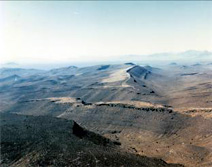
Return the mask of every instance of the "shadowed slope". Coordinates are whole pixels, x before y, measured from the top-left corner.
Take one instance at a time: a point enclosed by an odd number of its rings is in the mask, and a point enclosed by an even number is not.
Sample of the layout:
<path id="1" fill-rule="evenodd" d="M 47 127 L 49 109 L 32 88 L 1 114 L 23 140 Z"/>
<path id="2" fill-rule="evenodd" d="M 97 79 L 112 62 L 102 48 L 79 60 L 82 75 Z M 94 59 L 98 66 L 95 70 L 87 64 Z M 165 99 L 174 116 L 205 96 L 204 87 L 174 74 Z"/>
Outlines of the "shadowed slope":
<path id="1" fill-rule="evenodd" d="M 97 166 L 101 167 L 106 166 L 120 166 L 124 165 L 133 167 L 135 166 L 154 167 L 159 166 L 164 167 L 173 166 L 181 166 L 179 165 L 170 165 L 161 160 L 138 156 L 119 151 L 118 148 L 112 147 L 114 145 L 108 140 L 101 136 L 88 131 L 82 128 L 74 122 L 62 119 L 41 116 L 37 117 L 29 116 L 23 116 L 11 114 L 1 114 L 1 166 L 5 167 L 8 166 L 12 167 L 43 166 L 68 166 L 72 167 L 77 166 L 81 167 L 88 166 Z M 81 133 L 80 137 L 79 139 L 78 134 Z"/>

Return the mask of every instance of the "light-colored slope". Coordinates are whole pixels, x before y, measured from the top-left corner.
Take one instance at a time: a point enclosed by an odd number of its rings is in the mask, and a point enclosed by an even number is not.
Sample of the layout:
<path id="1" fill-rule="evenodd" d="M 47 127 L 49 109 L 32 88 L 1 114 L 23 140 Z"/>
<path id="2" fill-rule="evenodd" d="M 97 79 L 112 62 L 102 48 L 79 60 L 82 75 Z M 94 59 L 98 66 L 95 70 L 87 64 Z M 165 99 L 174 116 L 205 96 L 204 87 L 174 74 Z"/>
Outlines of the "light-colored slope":
<path id="1" fill-rule="evenodd" d="M 43 98 L 63 96 L 70 96 L 78 98 L 78 97 L 88 102 L 111 101 L 142 101 L 166 105 L 176 108 L 188 107 L 205 108 L 212 108 L 212 72 L 208 66 L 200 66 L 196 67 L 190 66 L 186 68 L 182 68 L 182 66 L 172 66 L 162 69 L 158 69 L 147 67 L 143 67 L 132 65 L 108 65 L 107 68 L 104 66 L 97 66 L 82 68 L 65 68 L 54 70 L 37 75 L 28 76 L 6 84 L 4 82 L 0 82 L 0 98 L 5 107 L 0 107 L 4 110 L 6 110 L 8 106 L 20 100 L 21 101 L 36 98 Z M 65 70 L 63 75 L 62 70 Z"/>
<path id="2" fill-rule="evenodd" d="M 129 69 L 127 68 L 125 69 L 121 69 L 111 73 L 110 75 L 102 80 L 103 83 L 108 83 L 122 81 L 129 79 L 129 76 L 127 72 L 125 72 Z"/>

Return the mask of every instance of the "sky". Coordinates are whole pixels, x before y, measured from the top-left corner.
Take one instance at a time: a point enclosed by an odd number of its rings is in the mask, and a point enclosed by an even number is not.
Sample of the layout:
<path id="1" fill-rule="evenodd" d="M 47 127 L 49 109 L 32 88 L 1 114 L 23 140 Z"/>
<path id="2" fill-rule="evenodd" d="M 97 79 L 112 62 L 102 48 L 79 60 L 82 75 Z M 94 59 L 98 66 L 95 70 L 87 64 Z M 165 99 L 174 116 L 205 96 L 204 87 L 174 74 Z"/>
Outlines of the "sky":
<path id="1" fill-rule="evenodd" d="M 88 61 L 93 62 L 98 61 L 116 60 L 125 55 L 141 55 L 164 52 L 179 52 L 187 50 L 212 50 L 212 2 L 208 1 L 182 1 L 178 2 L 174 1 L 153 1 L 149 2 L 145 1 L 114 1 L 116 2 L 108 1 L 99 2 L 93 1 L 84 1 L 80 2 L 72 1 L 22 1 L 4 2 L 0 1 L 0 59 L 1 63 L 13 62 L 22 63 L 45 63 L 84 62 Z"/>

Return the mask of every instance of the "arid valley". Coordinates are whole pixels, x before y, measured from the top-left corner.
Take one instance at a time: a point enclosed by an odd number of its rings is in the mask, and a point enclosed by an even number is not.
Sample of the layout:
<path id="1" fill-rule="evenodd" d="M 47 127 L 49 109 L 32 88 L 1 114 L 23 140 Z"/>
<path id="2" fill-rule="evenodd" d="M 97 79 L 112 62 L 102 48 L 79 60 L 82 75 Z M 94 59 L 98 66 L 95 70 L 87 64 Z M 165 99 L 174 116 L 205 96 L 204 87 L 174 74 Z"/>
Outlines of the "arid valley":
<path id="1" fill-rule="evenodd" d="M 202 0 L 76 0 L 40 0 L 36 1 L 24 0 L 0 0 L 0 167 L 212 167 L 212 1 Z"/>
<path id="2" fill-rule="evenodd" d="M 197 166 L 212 166 L 212 67 L 211 63 L 187 65 L 180 65 L 173 63 L 162 67 L 144 66 L 130 63 L 110 65 L 99 65 L 80 68 L 73 66 L 48 70 L 5 68 L 0 69 L 1 77 L 0 81 L 1 115 L 1 162 L 3 166 L 32 166 L 38 164 L 45 166 L 64 166 L 68 164 L 72 166 L 168 166 L 186 166 L 190 167 Z"/>

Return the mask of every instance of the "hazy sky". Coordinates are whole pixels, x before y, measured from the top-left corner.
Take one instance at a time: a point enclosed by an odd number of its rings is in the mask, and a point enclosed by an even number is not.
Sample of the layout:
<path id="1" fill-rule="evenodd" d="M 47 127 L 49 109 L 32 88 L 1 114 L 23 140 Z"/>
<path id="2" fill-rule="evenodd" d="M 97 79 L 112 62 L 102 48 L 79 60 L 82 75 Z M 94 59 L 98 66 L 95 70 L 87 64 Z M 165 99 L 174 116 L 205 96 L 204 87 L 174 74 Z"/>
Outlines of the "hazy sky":
<path id="1" fill-rule="evenodd" d="M 212 50 L 212 2 L 203 2 L 197 1 L 189 2 L 184 1 L 178 2 L 174 1 L 166 2 L 135 2 L 118 1 L 90 2 L 86 1 L 82 2 L 70 2 L 66 1 L 58 2 L 37 2 L 33 1 L 23 2 L 0 2 L 0 56 L 1 62 L 28 62 L 43 63 L 50 62 L 101 61 L 116 58 L 121 55 L 138 54 L 146 54 L 158 52 L 177 52 L 191 49 L 198 50 Z"/>

